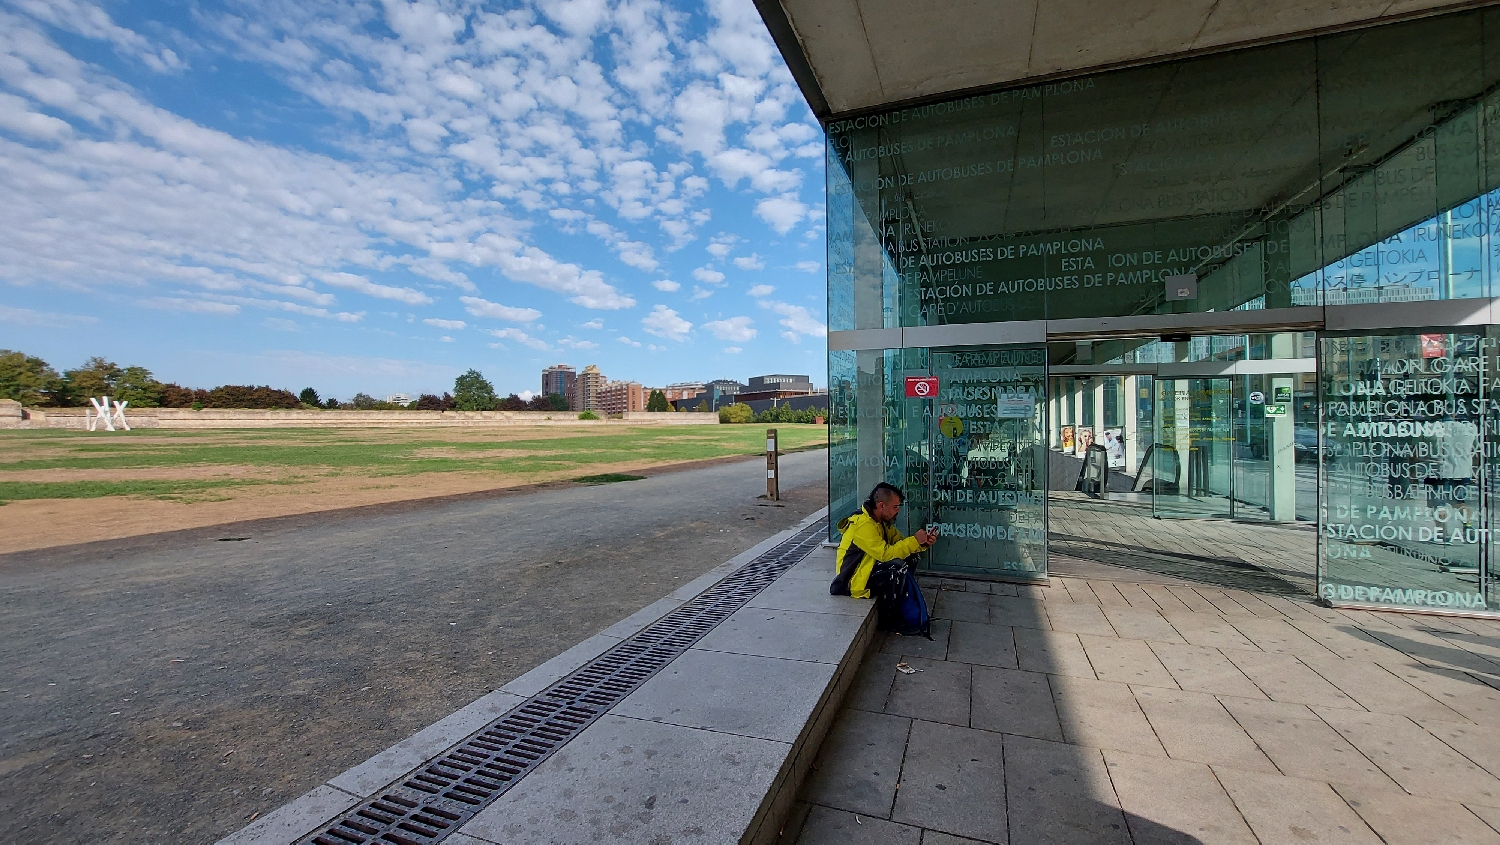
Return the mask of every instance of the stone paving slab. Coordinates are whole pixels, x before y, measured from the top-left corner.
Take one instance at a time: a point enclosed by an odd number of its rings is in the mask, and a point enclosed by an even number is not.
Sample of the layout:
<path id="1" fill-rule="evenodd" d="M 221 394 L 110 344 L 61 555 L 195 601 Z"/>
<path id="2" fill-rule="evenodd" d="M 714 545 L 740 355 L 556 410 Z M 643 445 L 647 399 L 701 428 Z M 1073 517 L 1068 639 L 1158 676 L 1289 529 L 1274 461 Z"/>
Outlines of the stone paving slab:
<path id="1" fill-rule="evenodd" d="M 713 731 L 685 728 L 607 714 L 525 777 L 497 801 L 463 826 L 463 832 L 485 841 L 499 843 L 651 842 L 653 836 L 710 842 L 737 842 L 765 796 L 763 791 L 744 788 L 749 784 L 770 783 L 783 765 L 791 744 Z"/>
<path id="2" fill-rule="evenodd" d="M 1444 618 L 1318 607 L 1297 596 L 1260 594 L 1229 585 L 1135 582 L 1113 571 L 1107 579 L 1068 577 L 1001 595 L 984 585 L 932 580 L 934 614 L 946 625 L 946 643 L 926 650 L 889 637 L 862 668 L 843 710 L 841 733 L 820 751 L 816 784 L 801 794 L 811 826 L 789 829 L 783 839 L 813 845 L 868 842 L 1161 843 L 1363 843 L 1500 842 L 1500 626 L 1487 619 Z M 963 785 L 978 798 L 961 804 L 936 787 L 959 762 L 1004 783 Z M 977 753 L 958 761 L 954 736 Z M 897 659 L 923 671 L 913 676 L 895 672 Z M 853 807 L 852 784 L 862 784 L 866 798 Z M 902 768 L 899 789 L 887 774 L 897 760 Z M 987 762 L 998 744 L 1000 765 Z"/>

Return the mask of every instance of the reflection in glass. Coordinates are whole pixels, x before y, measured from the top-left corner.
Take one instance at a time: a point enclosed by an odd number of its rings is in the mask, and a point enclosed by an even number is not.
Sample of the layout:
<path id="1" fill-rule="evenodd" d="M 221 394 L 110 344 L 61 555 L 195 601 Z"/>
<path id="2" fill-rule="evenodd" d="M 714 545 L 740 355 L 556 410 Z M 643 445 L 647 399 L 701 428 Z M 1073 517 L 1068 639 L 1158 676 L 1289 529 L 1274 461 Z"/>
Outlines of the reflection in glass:
<path id="1" fill-rule="evenodd" d="M 933 459 L 931 480 L 932 520 L 942 536 L 930 554 L 929 569 L 937 571 L 1040 580 L 1046 577 L 1045 491 L 1047 486 L 1047 456 L 1043 434 L 1046 429 L 1046 352 L 1042 346 L 931 352 L 931 374 L 938 377 L 940 385 L 930 446 Z"/>
<path id="2" fill-rule="evenodd" d="M 1486 337 L 1469 332 L 1336 335 L 1322 338 L 1321 375 L 1325 460 L 1322 471 L 1321 562 L 1320 595 L 1333 602 L 1458 610 L 1484 609 L 1489 537 L 1477 481 L 1485 471 L 1481 434 L 1488 402 L 1482 377 L 1492 355 Z"/>

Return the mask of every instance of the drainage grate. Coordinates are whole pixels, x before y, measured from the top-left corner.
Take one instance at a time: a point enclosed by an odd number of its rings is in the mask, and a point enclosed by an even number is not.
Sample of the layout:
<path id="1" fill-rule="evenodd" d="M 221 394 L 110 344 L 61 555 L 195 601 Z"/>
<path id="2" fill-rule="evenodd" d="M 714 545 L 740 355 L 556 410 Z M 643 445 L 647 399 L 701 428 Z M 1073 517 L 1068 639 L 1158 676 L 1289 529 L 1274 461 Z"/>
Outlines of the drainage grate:
<path id="1" fill-rule="evenodd" d="M 823 518 L 734 572 L 722 581 L 536 695 L 468 739 L 419 767 L 402 781 L 300 841 L 304 845 L 427 845 L 443 840 L 560 748 L 810 553 L 827 536 L 827 520 Z"/>

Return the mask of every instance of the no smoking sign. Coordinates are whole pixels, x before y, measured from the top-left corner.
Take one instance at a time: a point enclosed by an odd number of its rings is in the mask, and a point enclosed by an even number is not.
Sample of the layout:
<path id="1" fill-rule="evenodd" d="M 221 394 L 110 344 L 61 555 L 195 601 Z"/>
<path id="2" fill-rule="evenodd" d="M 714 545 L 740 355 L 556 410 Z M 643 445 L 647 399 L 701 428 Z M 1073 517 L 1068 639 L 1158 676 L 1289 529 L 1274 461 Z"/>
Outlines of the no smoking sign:
<path id="1" fill-rule="evenodd" d="M 937 377 L 907 377 L 905 381 L 906 393 L 907 398 L 935 399 L 938 393 L 939 381 Z"/>

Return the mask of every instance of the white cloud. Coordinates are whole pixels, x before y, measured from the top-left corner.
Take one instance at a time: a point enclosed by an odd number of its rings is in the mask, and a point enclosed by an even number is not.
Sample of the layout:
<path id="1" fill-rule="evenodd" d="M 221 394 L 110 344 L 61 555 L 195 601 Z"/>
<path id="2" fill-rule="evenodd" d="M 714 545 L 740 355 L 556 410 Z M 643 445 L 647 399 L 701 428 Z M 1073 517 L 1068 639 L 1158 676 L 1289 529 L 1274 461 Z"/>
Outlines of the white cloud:
<path id="1" fill-rule="evenodd" d="M 508 282 L 532 285 L 586 309 L 619 310 L 638 304 L 612 273 L 681 274 L 665 257 L 692 241 L 721 208 L 740 221 L 739 202 L 783 235 L 815 212 L 799 193 L 819 183 L 820 136 L 753 8 L 727 0 L 673 10 L 653 0 L 568 0 L 518 7 L 394 2 L 352 7 L 321 2 L 246 4 L 163 20 L 147 5 L 130 15 L 134 32 L 84 0 L 14 0 L 0 15 L 0 173 L 0 280 L 97 294 L 115 287 L 146 307 L 231 316 L 259 310 L 360 322 L 356 294 L 402 303 L 425 321 L 445 288 L 458 289 L 473 316 L 533 324 L 541 312 L 481 300 L 480 288 L 503 299 Z M 206 87 L 228 80 L 230 63 L 267 77 L 315 115 L 305 123 L 261 116 L 264 92 L 226 92 L 211 112 L 171 112 L 182 99 L 158 94 L 137 67 L 124 82 L 97 56 L 101 46 L 157 72 L 180 72 L 186 65 L 166 44 L 186 44 Z M 707 247 L 716 262 L 728 261 L 743 235 L 721 231 Z M 733 259 L 741 271 L 784 262 L 772 254 Z M 554 238 L 595 237 L 611 251 L 583 250 Z M 693 279 L 706 286 L 724 284 L 723 273 L 706 266 Z M 710 179 L 747 192 L 727 196 Z"/>
<path id="2" fill-rule="evenodd" d="M 604 324 L 602 320 L 596 319 L 591 320 L 581 324 L 581 328 L 595 330 L 602 329 Z"/>
<path id="3" fill-rule="evenodd" d="M 648 344 L 647 347 L 648 351 L 657 352 L 666 351 L 667 347 L 662 346 L 654 344 Z"/>
<path id="4" fill-rule="evenodd" d="M 569 336 L 556 341 L 560 347 L 577 350 L 585 350 L 597 348 L 600 345 L 595 342 L 586 340 L 580 340 Z"/>
<path id="5" fill-rule="evenodd" d="M 798 342 L 801 336 L 816 337 L 827 337 L 827 326 L 815 319 L 805 306 L 794 305 L 779 301 L 762 300 L 761 305 L 782 317 L 778 322 L 787 330 L 781 336 L 794 343 Z"/>
<path id="6" fill-rule="evenodd" d="M 775 287 L 765 284 L 759 284 L 750 288 L 747 292 L 749 296 L 759 298 L 768 296 L 775 291 Z"/>
<path id="7" fill-rule="evenodd" d="M 439 337 L 439 342 L 451 343 L 455 340 L 450 336 L 443 335 Z"/>
<path id="8" fill-rule="evenodd" d="M 795 268 L 800 271 L 810 273 L 818 273 L 822 268 L 822 263 L 817 261 L 805 260 L 796 263 Z"/>
<path id="9" fill-rule="evenodd" d="M 731 318 L 707 322 L 703 323 L 703 328 L 709 331 L 718 339 L 739 342 L 749 341 L 757 335 L 757 330 L 752 327 L 753 321 L 749 316 L 737 316 Z"/>
<path id="10" fill-rule="evenodd" d="M 96 317 L 39 311 L 0 305 L 0 322 L 43 328 L 70 328 L 78 325 L 98 322 Z"/>
<path id="11" fill-rule="evenodd" d="M 695 269 L 692 274 L 694 278 L 703 283 L 717 285 L 723 283 L 726 277 L 722 272 L 717 271 L 705 266 Z"/>
<path id="12" fill-rule="evenodd" d="M 549 345 L 544 341 L 534 337 L 518 329 L 511 328 L 499 329 L 486 330 L 493 336 L 505 340 L 511 340 L 533 349 L 540 350 L 549 350 Z"/>
<path id="13" fill-rule="evenodd" d="M 238 304 L 181 297 L 152 297 L 138 301 L 138 305 L 157 310 L 226 316 L 238 315 L 241 309 Z"/>
<path id="14" fill-rule="evenodd" d="M 695 286 L 692 294 L 689 298 L 689 302 L 698 301 L 709 298 L 713 295 L 713 291 L 698 287 Z"/>
<path id="15" fill-rule="evenodd" d="M 658 305 L 653 308 L 652 312 L 641 320 L 641 324 L 646 332 L 653 335 L 680 342 L 686 340 L 689 333 L 693 327 L 692 323 L 680 317 L 676 311 L 663 305 Z"/>
<path id="16" fill-rule="evenodd" d="M 461 330 L 467 327 L 466 322 L 461 320 L 452 320 L 436 318 L 427 318 L 422 321 L 428 325 L 443 329 L 452 330 Z"/>
<path id="17" fill-rule="evenodd" d="M 680 283 L 669 280 L 659 280 L 651 283 L 656 290 L 664 292 L 674 292 L 679 290 L 681 286 Z"/>
<path id="18" fill-rule="evenodd" d="M 181 71 L 184 65 L 175 52 L 170 49 L 152 44 L 137 32 L 115 24 L 102 8 L 76 0 L 24 0 L 16 4 L 21 10 L 51 25 L 90 39 L 110 42 L 121 53 L 139 60 L 155 72 Z"/>
<path id="19" fill-rule="evenodd" d="M 529 401 L 538 394 L 528 389 L 521 391 L 517 396 L 524 401 Z"/>
<path id="20" fill-rule="evenodd" d="M 755 214 L 779 234 L 785 234 L 808 215 L 809 207 L 790 194 L 763 199 L 755 206 Z"/>
<path id="21" fill-rule="evenodd" d="M 724 347 L 723 352 L 730 354 L 740 354 L 743 350 L 741 347 L 735 346 Z"/>
<path id="22" fill-rule="evenodd" d="M 616 340 L 625 345 L 637 348 L 642 346 L 641 342 L 634 341 L 627 337 L 623 336 L 616 337 Z"/>
<path id="23" fill-rule="evenodd" d="M 464 305 L 467 312 L 475 316 L 506 320 L 513 322 L 531 322 L 543 316 L 541 312 L 531 308 L 507 306 L 476 297 L 464 296 L 459 299 Z"/>

